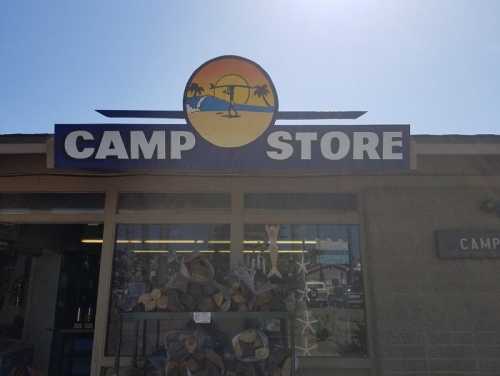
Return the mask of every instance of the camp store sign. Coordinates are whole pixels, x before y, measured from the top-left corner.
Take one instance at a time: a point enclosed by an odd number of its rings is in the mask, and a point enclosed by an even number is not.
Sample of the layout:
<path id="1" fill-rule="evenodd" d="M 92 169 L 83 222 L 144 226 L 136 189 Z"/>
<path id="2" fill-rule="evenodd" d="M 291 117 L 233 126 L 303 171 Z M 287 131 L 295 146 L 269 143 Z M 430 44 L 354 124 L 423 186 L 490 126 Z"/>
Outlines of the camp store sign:
<path id="1" fill-rule="evenodd" d="M 243 172 L 294 170 L 332 172 L 395 171 L 407 169 L 409 165 L 409 125 L 276 125 L 275 119 L 349 119 L 358 117 L 365 112 L 279 112 L 276 90 L 268 74 L 257 64 L 247 59 L 235 56 L 222 56 L 205 63 L 193 73 L 186 86 L 183 98 L 183 111 L 137 111 L 99 110 L 103 115 L 112 117 L 169 118 L 184 118 L 187 124 L 55 124 L 55 168 L 120 171 L 157 169 L 181 171 L 185 170 Z"/>

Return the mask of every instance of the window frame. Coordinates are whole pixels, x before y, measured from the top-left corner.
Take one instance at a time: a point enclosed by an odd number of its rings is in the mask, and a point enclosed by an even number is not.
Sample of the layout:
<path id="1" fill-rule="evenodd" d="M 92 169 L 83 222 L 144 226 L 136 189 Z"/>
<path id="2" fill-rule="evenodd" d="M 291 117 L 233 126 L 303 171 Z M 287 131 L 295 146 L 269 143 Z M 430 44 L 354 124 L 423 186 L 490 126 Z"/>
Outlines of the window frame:
<path id="1" fill-rule="evenodd" d="M 262 193 L 257 180 L 249 179 L 232 185 L 224 178 L 213 178 L 214 184 L 206 190 L 192 189 L 196 185 L 192 180 L 198 182 L 199 177 L 181 177 L 181 183 L 174 182 L 172 190 L 155 187 L 144 189 L 144 182 L 132 182 L 131 189 L 120 190 L 129 179 L 118 178 L 114 181 L 106 181 L 103 177 L 102 182 L 95 184 L 95 179 L 82 177 L 66 178 L 53 176 L 36 184 L 8 184 L 1 192 L 6 193 L 42 192 L 59 193 L 105 193 L 104 212 L 96 213 L 81 212 L 69 213 L 56 213 L 48 211 L 0 214 L 0 222 L 11 223 L 103 223 L 104 227 L 99 279 L 99 285 L 92 362 L 92 375 L 98 375 L 102 367 L 113 366 L 114 358 L 105 356 L 105 351 L 111 287 L 111 273 L 114 254 L 115 231 L 118 223 L 136 223 L 140 224 L 155 223 L 229 223 L 231 234 L 231 265 L 238 265 L 242 255 L 244 224 L 273 222 L 287 224 L 357 224 L 360 229 L 360 255 L 364 261 L 363 274 L 366 303 L 366 316 L 368 336 L 368 358 L 301 357 L 301 365 L 308 369 L 323 368 L 339 369 L 346 368 L 376 370 L 373 340 L 372 315 L 369 272 L 369 262 L 366 256 L 366 227 L 362 194 L 353 190 L 358 200 L 357 211 L 327 210 L 268 210 L 244 208 L 244 193 Z M 133 191 L 142 193 L 155 192 L 166 193 L 187 192 L 196 193 L 200 192 L 231 193 L 231 209 L 181 209 L 163 210 L 151 212 L 118 213 L 118 197 L 120 193 Z M 303 183 L 296 186 L 285 187 L 287 192 L 317 193 L 307 188 Z M 282 193 L 281 186 L 276 189 L 265 189 L 266 192 Z M 158 180 L 168 182 L 171 178 L 160 178 Z M 332 188 L 330 192 L 337 192 L 337 188 Z M 275 186 L 270 181 L 269 186 Z M 128 362 L 125 358 L 124 365 Z"/>

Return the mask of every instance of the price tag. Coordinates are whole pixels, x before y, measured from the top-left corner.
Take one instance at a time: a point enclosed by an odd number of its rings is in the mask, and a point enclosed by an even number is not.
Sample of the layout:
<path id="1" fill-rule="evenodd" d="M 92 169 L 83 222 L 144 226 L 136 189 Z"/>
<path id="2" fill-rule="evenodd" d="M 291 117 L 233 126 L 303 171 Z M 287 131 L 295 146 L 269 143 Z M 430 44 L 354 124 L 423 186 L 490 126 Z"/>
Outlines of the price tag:
<path id="1" fill-rule="evenodd" d="M 207 324 L 211 323 L 211 312 L 193 312 L 193 319 L 195 323 L 202 324 Z"/>

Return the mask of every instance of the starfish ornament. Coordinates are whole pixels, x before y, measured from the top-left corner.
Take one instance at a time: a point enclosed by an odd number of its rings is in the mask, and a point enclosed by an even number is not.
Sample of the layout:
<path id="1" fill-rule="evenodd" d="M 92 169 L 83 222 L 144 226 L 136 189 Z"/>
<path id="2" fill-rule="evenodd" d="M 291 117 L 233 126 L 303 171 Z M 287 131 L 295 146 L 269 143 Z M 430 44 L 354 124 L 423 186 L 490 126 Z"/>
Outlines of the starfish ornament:
<path id="1" fill-rule="evenodd" d="M 313 320 L 312 316 L 310 315 L 310 311 L 306 310 L 304 312 L 304 317 L 302 320 L 301 318 L 295 319 L 303 325 L 302 334 L 303 334 L 307 331 L 305 330 L 310 330 L 311 333 L 315 334 L 316 332 L 312 325 L 318 322 L 318 320 Z"/>
<path id="2" fill-rule="evenodd" d="M 302 255 L 301 261 L 296 263 L 299 267 L 298 272 L 300 273 L 307 274 L 307 265 L 311 264 L 308 261 L 306 264 L 304 257 L 304 255 Z"/>
<path id="3" fill-rule="evenodd" d="M 305 356 L 312 356 L 311 351 L 317 348 L 318 346 L 317 344 L 309 345 L 309 339 L 306 335 L 306 337 L 304 337 L 304 347 L 296 346 L 296 349 L 302 351 L 302 355 Z"/>
<path id="4" fill-rule="evenodd" d="M 297 293 L 299 293 L 299 296 L 297 300 L 300 301 L 305 302 L 309 302 L 310 300 L 309 295 L 308 297 L 308 292 L 305 290 L 296 290 Z"/>

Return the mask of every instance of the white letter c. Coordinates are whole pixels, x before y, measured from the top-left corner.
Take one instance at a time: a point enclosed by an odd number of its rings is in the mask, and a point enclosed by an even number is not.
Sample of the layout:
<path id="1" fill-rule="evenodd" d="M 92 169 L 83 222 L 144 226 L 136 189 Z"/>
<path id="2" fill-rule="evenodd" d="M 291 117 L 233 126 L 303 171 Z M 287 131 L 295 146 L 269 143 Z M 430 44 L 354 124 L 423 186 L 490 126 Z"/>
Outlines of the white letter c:
<path id="1" fill-rule="evenodd" d="M 81 149 L 83 150 L 78 150 L 77 145 L 78 139 L 80 138 L 87 141 L 90 140 L 94 140 L 93 136 L 90 132 L 82 130 L 77 131 L 70 132 L 66 137 L 64 143 L 65 151 L 69 157 L 76 159 L 84 159 L 89 158 L 93 154 L 95 149 L 92 147 L 88 147 Z"/>

